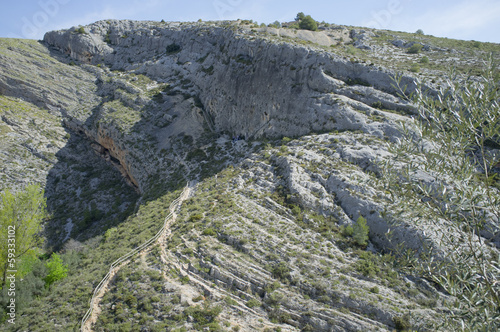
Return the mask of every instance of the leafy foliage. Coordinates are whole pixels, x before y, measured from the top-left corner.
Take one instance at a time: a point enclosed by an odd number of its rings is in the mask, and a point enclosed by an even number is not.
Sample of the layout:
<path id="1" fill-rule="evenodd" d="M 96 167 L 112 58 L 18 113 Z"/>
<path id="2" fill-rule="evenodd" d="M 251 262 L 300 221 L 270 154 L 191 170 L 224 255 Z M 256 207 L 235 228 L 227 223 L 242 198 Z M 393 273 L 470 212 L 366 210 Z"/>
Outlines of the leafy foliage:
<path id="1" fill-rule="evenodd" d="M 303 20 L 306 16 L 303 12 L 299 12 L 296 17 L 295 20 L 295 21 L 299 21 Z"/>
<path id="2" fill-rule="evenodd" d="M 421 58 L 419 62 L 423 64 L 428 64 L 430 61 L 428 57 L 426 56 L 425 56 Z"/>
<path id="3" fill-rule="evenodd" d="M 185 316 L 192 316 L 195 321 L 200 325 L 205 325 L 214 322 L 217 316 L 221 313 L 222 309 L 220 306 L 214 306 L 212 307 L 207 304 L 203 306 L 198 306 L 190 307 L 185 310 Z"/>
<path id="4" fill-rule="evenodd" d="M 51 284 L 66 277 L 68 270 L 68 265 L 63 263 L 62 259 L 58 254 L 54 253 L 51 258 L 47 261 L 46 266 L 48 271 L 48 275 L 44 279 L 47 287 L 50 287 Z"/>
<path id="5" fill-rule="evenodd" d="M 423 47 L 423 45 L 418 43 L 414 43 L 407 51 L 407 53 L 412 54 L 416 54 L 420 53 Z"/>
<path id="6" fill-rule="evenodd" d="M 269 24 L 269 27 L 277 28 L 281 28 L 281 24 L 280 22 L 276 20 L 277 21 L 272 22 L 274 23 Z"/>
<path id="7" fill-rule="evenodd" d="M 252 299 L 254 298 L 250 299 L 250 300 L 246 302 L 246 305 L 251 308 L 258 307 L 261 305 L 261 302 L 256 299 Z"/>
<path id="8" fill-rule="evenodd" d="M 366 222 L 366 219 L 361 216 L 360 215 L 353 227 L 353 239 L 355 243 L 361 246 L 363 246 L 367 245 L 368 241 L 369 227 Z"/>
<path id="9" fill-rule="evenodd" d="M 282 261 L 274 266 L 272 270 L 272 273 L 273 277 L 283 279 L 285 279 L 289 277 L 290 269 L 286 263 Z"/>
<path id="10" fill-rule="evenodd" d="M 407 260 L 400 262 L 408 271 L 430 279 L 457 299 L 445 321 L 448 328 L 467 331 L 494 330 L 500 325 L 500 290 L 498 282 L 500 278 L 499 251 L 488 244 L 489 240 L 499 235 L 500 201 L 496 168 L 500 157 L 495 151 L 499 144 L 500 124 L 500 94 L 494 74 L 495 64 L 490 59 L 488 69 L 482 77 L 463 79 L 451 72 L 446 86 L 434 97 L 427 93 L 419 81 L 413 94 L 408 95 L 398 79 L 396 81 L 402 95 L 416 103 L 420 117 L 415 121 L 401 123 L 402 138 L 398 143 L 389 147 L 393 155 L 383 168 L 383 176 L 386 182 L 386 189 L 394 203 L 393 216 L 403 216 L 411 222 L 432 225 L 442 233 L 434 239 L 441 248 L 447 248 L 437 257 L 430 246 L 424 246 L 422 254 L 407 252 Z M 406 165 L 395 173 L 394 164 Z"/>
<path id="11" fill-rule="evenodd" d="M 318 27 L 317 24 L 317 23 L 310 15 L 306 15 L 299 23 L 299 28 L 302 29 L 314 31 L 316 31 Z"/>
<path id="12" fill-rule="evenodd" d="M 46 206 L 46 201 L 44 197 L 44 193 L 39 186 L 33 185 L 29 185 L 22 191 L 14 194 L 7 190 L 0 196 L 0 223 L 2 231 L 0 235 L 0 270 L 2 277 L 2 287 L 5 283 L 5 273 L 8 268 L 9 250 L 8 243 L 15 243 L 15 259 L 18 260 L 43 243 L 40 234 L 42 221 L 47 217 Z M 13 230 L 11 235 L 15 242 L 8 240 L 8 230 Z"/>

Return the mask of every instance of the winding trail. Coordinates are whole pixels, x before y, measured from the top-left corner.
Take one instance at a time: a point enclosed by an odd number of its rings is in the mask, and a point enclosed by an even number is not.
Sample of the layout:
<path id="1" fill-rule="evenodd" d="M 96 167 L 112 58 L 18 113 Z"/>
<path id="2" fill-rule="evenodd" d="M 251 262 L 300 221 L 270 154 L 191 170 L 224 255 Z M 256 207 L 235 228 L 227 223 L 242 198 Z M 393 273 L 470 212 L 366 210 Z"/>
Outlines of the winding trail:
<path id="1" fill-rule="evenodd" d="M 90 307 L 84 316 L 81 321 L 81 332 L 92 332 L 92 325 L 96 322 L 101 310 L 99 305 L 103 297 L 108 290 L 109 283 L 120 269 L 122 267 L 129 263 L 131 258 L 137 254 L 147 252 L 155 244 L 157 244 L 160 238 L 163 243 L 171 225 L 176 220 L 176 212 L 180 207 L 183 201 L 188 198 L 196 182 L 188 182 L 186 186 L 178 198 L 171 203 L 169 207 L 170 213 L 165 217 L 163 226 L 153 237 L 138 247 L 121 257 L 111 264 L 109 271 L 94 290 L 90 303 Z"/>

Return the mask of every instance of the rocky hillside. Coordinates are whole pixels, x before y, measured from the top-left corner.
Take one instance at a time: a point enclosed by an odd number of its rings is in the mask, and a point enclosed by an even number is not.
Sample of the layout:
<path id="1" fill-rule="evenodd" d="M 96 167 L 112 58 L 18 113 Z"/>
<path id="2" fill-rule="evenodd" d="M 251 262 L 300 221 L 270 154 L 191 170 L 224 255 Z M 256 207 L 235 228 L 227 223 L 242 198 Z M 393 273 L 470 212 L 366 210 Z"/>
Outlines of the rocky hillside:
<path id="1" fill-rule="evenodd" d="M 100 313 L 92 328 L 96 331 L 196 330 L 367 331 L 402 329 L 430 330 L 441 321 L 454 297 L 425 279 L 398 271 L 391 250 L 402 247 L 418 251 L 425 245 L 439 253 L 448 250 L 440 245 L 443 229 L 433 223 L 416 225 L 400 215 L 396 228 L 388 217 L 393 201 L 380 178 L 381 163 L 391 155 L 390 145 L 402 136 L 398 123 L 410 122 L 417 113 L 415 106 L 400 98 L 394 84 L 395 72 L 402 72 L 401 83 L 410 92 L 416 89 L 415 78 L 425 79 L 427 92 L 433 96 L 445 82 L 443 72 L 452 61 L 460 74 L 475 73 L 482 66 L 481 57 L 491 50 L 499 58 L 500 45 L 446 40 L 427 36 L 328 25 L 314 31 L 255 27 L 247 22 L 165 23 L 109 20 L 46 34 L 43 41 L 0 39 L 1 188 L 21 189 L 25 183 L 40 183 L 45 189 L 51 217 L 45 228 L 48 250 L 61 250 L 70 264 L 69 277 L 55 284 L 52 292 L 32 300 L 13 330 L 59 331 L 78 330 L 93 290 L 106 273 L 110 263 L 153 235 L 161 226 L 169 205 L 189 180 L 197 182 L 188 200 L 184 202 L 166 240 L 123 267 L 112 280 L 100 306 Z M 365 219 L 370 230 L 367 244 L 352 237 L 352 226 Z M 500 245 L 494 222 L 480 233 L 496 250 Z M 407 52 L 415 44 L 420 45 L 418 52 Z"/>

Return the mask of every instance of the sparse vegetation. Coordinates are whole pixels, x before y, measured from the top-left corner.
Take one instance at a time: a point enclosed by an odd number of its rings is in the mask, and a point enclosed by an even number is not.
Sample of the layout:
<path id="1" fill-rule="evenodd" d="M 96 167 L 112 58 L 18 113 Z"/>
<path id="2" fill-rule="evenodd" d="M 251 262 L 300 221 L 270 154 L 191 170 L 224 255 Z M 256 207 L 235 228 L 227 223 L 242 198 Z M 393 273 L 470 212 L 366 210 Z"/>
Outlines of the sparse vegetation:
<path id="1" fill-rule="evenodd" d="M 420 66 L 416 63 L 415 63 L 410 67 L 410 71 L 414 73 L 418 73 L 420 70 Z"/>
<path id="2" fill-rule="evenodd" d="M 403 71 L 409 76 L 434 78 L 427 88 L 445 88 L 445 76 L 436 74 L 446 66 L 451 51 L 459 73 L 467 73 L 478 83 L 479 55 L 498 48 L 489 44 L 451 40 L 413 33 L 366 30 L 369 48 L 363 49 L 353 40 L 352 28 L 311 21 L 338 43 L 322 45 L 309 40 L 324 34 L 298 31 L 309 16 L 299 12 L 294 23 L 284 23 L 280 35 L 251 20 L 186 23 L 136 23 L 148 28 L 141 38 L 155 38 L 171 26 L 193 32 L 192 41 L 199 39 L 205 44 L 203 53 L 175 55 L 182 49 L 176 36 L 166 48 L 140 53 L 135 31 L 104 30 L 101 36 L 109 43 L 117 41 L 115 57 L 122 57 L 126 68 L 136 68 L 133 73 L 106 62 L 112 57 L 93 58 L 100 68 L 54 59 L 41 43 L 0 39 L 0 62 L 16 63 L 14 53 L 23 63 L 40 65 L 44 75 L 1 71 L 2 82 L 14 81 L 24 99 L 0 95 L 2 151 L 9 149 L 0 179 L 9 184 L 12 164 L 21 170 L 13 182 L 21 180 L 26 168 L 46 187 L 51 215 L 46 227 L 50 257 L 34 250 L 20 260 L 18 330 L 74 330 L 98 281 L 108 272 L 109 264 L 152 236 L 164 222 L 170 203 L 187 180 L 198 179 L 193 194 L 176 213 L 177 217 L 160 242 L 119 270 L 106 289 L 94 331 L 281 330 L 276 324 L 289 324 L 306 331 L 331 328 L 355 315 L 361 329 L 440 330 L 434 319 L 452 331 L 463 326 L 494 326 L 496 283 L 495 247 L 450 257 L 451 265 L 432 259 L 433 238 L 421 246 L 421 257 L 399 245 L 413 230 L 424 238 L 436 229 L 418 227 L 424 218 L 454 223 L 453 214 L 461 220 L 450 229 L 459 241 L 448 244 L 458 253 L 459 243 L 471 247 L 489 242 L 485 238 L 461 236 L 462 232 L 476 236 L 492 229 L 483 212 L 490 207 L 482 198 L 487 192 L 495 203 L 498 185 L 495 167 L 485 168 L 483 151 L 489 166 L 497 163 L 498 129 L 486 122 L 498 122 L 494 111 L 498 94 L 471 89 L 465 76 L 459 76 L 463 86 L 443 92 L 441 103 L 434 104 L 430 98 L 421 110 L 396 98 L 374 74 L 384 77 L 391 69 Z M 418 130 L 396 128 L 393 122 L 408 117 L 426 119 L 425 124 L 442 123 L 445 132 L 451 133 L 472 115 L 468 140 L 477 143 L 460 147 L 453 157 L 439 147 L 440 134 L 420 135 Z M 478 190 L 461 200 L 448 194 L 464 188 L 455 178 L 434 167 L 461 166 L 464 153 L 476 167 L 459 180 Z M 319 50 L 321 68 L 267 56 L 267 48 L 279 51 L 284 44 L 313 58 Z M 69 115 L 30 104 L 31 95 L 40 96 L 36 103 L 61 103 Z M 387 236 L 399 231 L 396 245 L 385 247 L 384 223 L 393 220 L 402 224 L 390 225 Z M 471 113 L 444 99 L 445 94 L 466 102 Z M 280 79 L 266 81 L 262 73 L 263 54 L 267 73 L 276 70 Z M 247 100 L 246 81 L 261 92 Z M 404 54 L 411 43 L 425 46 L 412 55 Z M 224 33 L 225 42 L 212 46 L 213 34 Z M 226 75 L 239 78 L 232 84 L 213 81 Z M 478 103 L 489 109 L 480 118 L 473 109 Z M 302 124 L 311 108 L 315 109 L 310 126 Z M 206 85 L 214 89 L 214 99 L 201 90 Z M 42 156 L 46 163 L 30 163 L 35 154 Z M 470 93 L 469 99 L 452 93 L 462 89 Z M 297 105 L 302 110 L 289 118 L 287 113 Z M 156 78 L 162 61 L 170 66 Z M 439 149 L 428 158 L 420 153 L 434 148 Z M 70 38 L 87 38 L 74 29 Z M 0 304 L 4 309 L 9 298 L 0 295 Z M 136 53 L 145 66 L 134 66 Z M 260 100 L 268 89 L 273 100 Z M 245 110 L 245 121 L 238 122 L 239 111 Z M 237 134 L 244 134 L 247 139 L 230 141 Z M 296 96 L 306 104 L 291 105 Z M 390 49 L 394 56 L 379 53 L 381 49 Z M 97 134 L 99 139 L 91 146 L 88 140 Z M 426 179 L 439 179 L 427 188 Z M 56 73 L 66 87 L 57 86 Z M 387 169 L 376 162 L 389 161 Z M 413 96 L 420 96 L 423 88 L 418 88 Z M 403 152 L 398 154 L 398 136 Z M 255 310 L 259 316 L 243 314 Z M 348 68 L 338 74 L 337 66 Z M 280 27 L 278 20 L 268 26 Z M 458 211 L 459 204 L 470 204 Z"/>
<path id="3" fill-rule="evenodd" d="M 408 331 L 411 327 L 410 319 L 409 315 L 406 315 L 406 314 L 402 316 L 395 316 L 393 317 L 393 321 L 395 325 L 397 331 Z"/>
<path id="4" fill-rule="evenodd" d="M 428 64 L 430 61 L 428 57 L 427 56 L 423 56 L 420 60 L 419 62 L 423 64 Z"/>

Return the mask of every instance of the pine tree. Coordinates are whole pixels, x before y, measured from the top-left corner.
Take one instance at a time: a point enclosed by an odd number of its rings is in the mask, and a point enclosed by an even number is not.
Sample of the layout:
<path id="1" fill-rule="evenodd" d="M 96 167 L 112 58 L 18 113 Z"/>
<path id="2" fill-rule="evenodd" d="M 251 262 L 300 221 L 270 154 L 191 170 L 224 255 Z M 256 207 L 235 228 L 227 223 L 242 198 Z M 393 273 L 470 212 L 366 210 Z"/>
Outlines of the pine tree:
<path id="1" fill-rule="evenodd" d="M 314 31 L 318 30 L 317 29 L 317 22 L 309 15 L 307 15 L 301 20 L 299 24 L 299 28 L 302 29 Z"/>
<path id="2" fill-rule="evenodd" d="M 353 239 L 355 243 L 361 246 L 366 246 L 368 242 L 369 227 L 366 222 L 366 219 L 361 216 L 360 215 L 353 227 Z"/>

